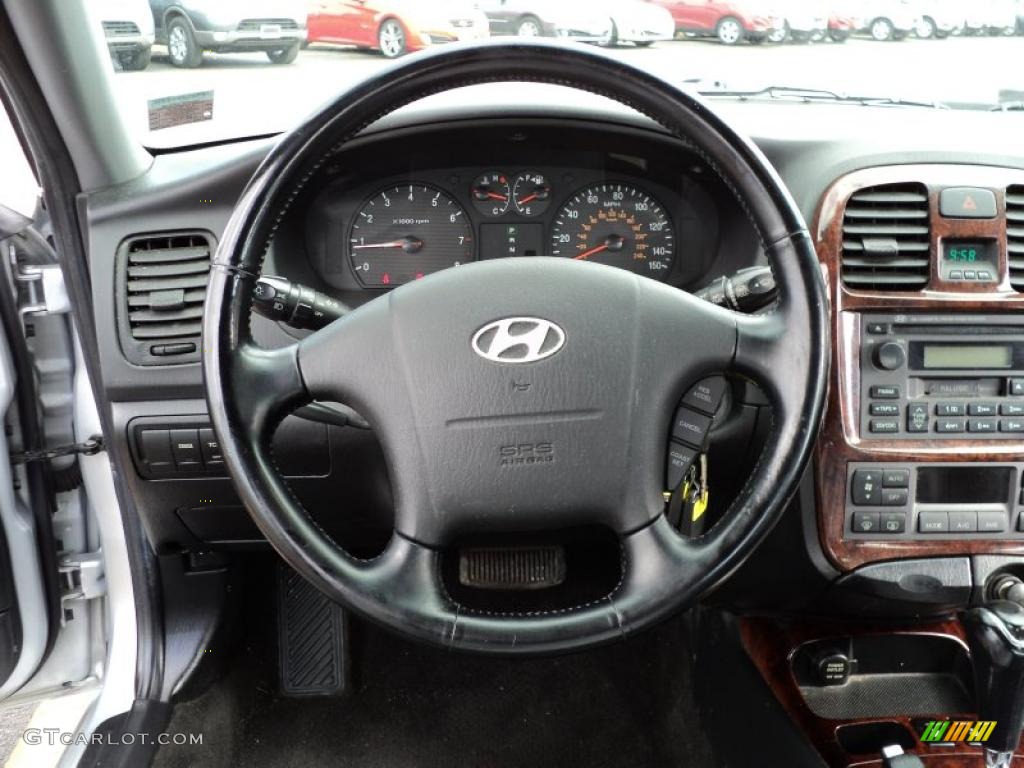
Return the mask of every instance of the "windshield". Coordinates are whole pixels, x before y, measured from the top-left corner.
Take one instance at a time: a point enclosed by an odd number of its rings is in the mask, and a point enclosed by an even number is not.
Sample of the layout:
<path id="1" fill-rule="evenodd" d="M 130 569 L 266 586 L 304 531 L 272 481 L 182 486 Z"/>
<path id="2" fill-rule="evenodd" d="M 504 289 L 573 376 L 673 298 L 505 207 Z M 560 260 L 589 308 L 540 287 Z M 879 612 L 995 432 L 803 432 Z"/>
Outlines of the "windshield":
<path id="1" fill-rule="evenodd" d="M 142 0 L 86 0 L 93 23 L 88 31 L 110 59 L 116 99 L 126 124 L 145 146 L 169 147 L 284 131 L 342 88 L 402 57 L 414 57 L 431 48 L 488 38 L 540 37 L 569 46 L 600 46 L 622 61 L 720 98 L 819 100 L 925 107 L 1021 109 L 1024 104 L 1024 72 L 1019 65 L 1024 53 L 1024 0 L 543 0 Z"/>

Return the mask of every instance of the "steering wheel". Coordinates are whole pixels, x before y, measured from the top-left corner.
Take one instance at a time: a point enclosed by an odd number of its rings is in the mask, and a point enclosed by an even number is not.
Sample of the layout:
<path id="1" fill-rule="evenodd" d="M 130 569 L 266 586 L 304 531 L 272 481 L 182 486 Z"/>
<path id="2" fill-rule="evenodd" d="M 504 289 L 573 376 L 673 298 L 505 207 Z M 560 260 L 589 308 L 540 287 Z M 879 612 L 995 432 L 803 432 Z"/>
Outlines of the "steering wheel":
<path id="1" fill-rule="evenodd" d="M 739 564 L 776 523 L 805 469 L 823 412 L 828 354 L 825 289 L 805 222 L 766 158 L 698 99 L 663 80 L 592 50 L 531 42 L 458 46 L 411 57 L 354 86 L 279 140 L 255 173 L 232 214 L 213 262 L 204 319 L 204 374 L 210 414 L 231 478 L 255 522 L 286 562 L 332 599 L 407 636 L 452 648 L 504 654 L 562 651 L 616 640 L 686 607 Z M 426 95 L 469 85 L 511 81 L 559 84 L 609 97 L 645 114 L 690 145 L 732 190 L 758 235 L 779 287 L 778 301 L 767 314 L 743 315 L 706 303 L 682 291 L 616 268 L 559 258 L 494 258 L 449 269 L 397 288 L 289 347 L 270 350 L 254 345 L 249 326 L 252 293 L 269 243 L 298 191 L 327 159 L 376 119 Z M 273 463 L 269 444 L 276 424 L 297 406 L 314 400 L 347 403 L 370 421 L 383 447 L 394 495 L 394 532 L 383 554 L 365 561 L 346 553 L 303 509 Z M 554 611 L 495 613 L 469 609 L 448 595 L 441 580 L 441 549 L 462 534 L 536 531 L 596 524 L 614 531 L 621 546 L 621 578 L 608 596 Z M 749 479 L 721 520 L 700 538 L 683 538 L 666 520 L 662 493 L 669 428 L 680 397 L 699 379 L 722 371 L 757 381 L 772 405 L 772 431 Z M 499 461 L 503 447 L 542 444 L 550 461 L 518 464 Z M 510 356 L 493 355 L 518 340 L 523 345 Z"/>

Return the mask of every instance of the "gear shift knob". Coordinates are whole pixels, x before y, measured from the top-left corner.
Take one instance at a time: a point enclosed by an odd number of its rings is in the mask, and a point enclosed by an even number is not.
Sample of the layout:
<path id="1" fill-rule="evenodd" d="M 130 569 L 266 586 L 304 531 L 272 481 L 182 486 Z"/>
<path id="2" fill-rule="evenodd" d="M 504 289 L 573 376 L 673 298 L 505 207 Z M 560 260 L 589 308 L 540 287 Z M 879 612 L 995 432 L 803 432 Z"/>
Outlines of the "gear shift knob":
<path id="1" fill-rule="evenodd" d="M 1024 607 L 1009 601 L 997 600 L 967 611 L 962 617 L 970 647 L 980 719 L 995 721 L 996 725 L 985 745 L 986 766 L 1008 768 L 1018 744 L 1024 727 Z"/>

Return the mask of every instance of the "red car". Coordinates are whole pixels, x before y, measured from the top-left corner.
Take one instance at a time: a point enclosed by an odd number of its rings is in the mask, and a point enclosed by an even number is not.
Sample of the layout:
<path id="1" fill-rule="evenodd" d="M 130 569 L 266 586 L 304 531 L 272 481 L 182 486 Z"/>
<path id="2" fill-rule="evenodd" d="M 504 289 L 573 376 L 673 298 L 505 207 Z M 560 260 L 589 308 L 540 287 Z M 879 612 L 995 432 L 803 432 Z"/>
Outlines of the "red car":
<path id="1" fill-rule="evenodd" d="M 756 43 L 762 42 L 785 29 L 783 19 L 769 11 L 759 3 L 746 0 L 647 0 L 667 8 L 672 15 L 676 25 L 676 32 L 692 36 L 715 36 L 722 44 L 733 45 L 745 40 Z"/>
<path id="2" fill-rule="evenodd" d="M 422 3 L 415 0 L 315 0 L 310 7 L 307 20 L 308 42 L 322 42 L 337 43 L 378 50 L 386 57 L 391 58 L 438 43 L 477 39 L 489 36 L 487 17 L 468 1 L 450 0 L 443 2 Z"/>
<path id="3" fill-rule="evenodd" d="M 852 17 L 832 12 L 829 18 L 828 25 L 828 33 L 830 38 L 836 42 L 843 42 L 851 36 L 856 31 L 858 26 L 856 20 Z"/>

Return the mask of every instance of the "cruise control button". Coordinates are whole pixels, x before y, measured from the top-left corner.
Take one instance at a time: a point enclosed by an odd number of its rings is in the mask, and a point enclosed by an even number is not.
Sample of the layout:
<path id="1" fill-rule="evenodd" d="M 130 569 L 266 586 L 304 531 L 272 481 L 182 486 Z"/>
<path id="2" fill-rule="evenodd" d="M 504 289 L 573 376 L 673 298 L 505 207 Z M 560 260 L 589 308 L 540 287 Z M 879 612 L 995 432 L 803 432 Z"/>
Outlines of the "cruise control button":
<path id="1" fill-rule="evenodd" d="M 893 385 L 874 385 L 869 390 L 871 398 L 878 399 L 899 399 L 901 395 L 901 390 L 899 386 Z"/>
<path id="2" fill-rule="evenodd" d="M 888 488 L 883 488 L 881 492 L 881 497 L 880 502 L 882 506 L 905 506 L 908 500 L 908 492 L 906 489 Z"/>
<path id="3" fill-rule="evenodd" d="M 702 380 L 692 387 L 682 400 L 683 405 L 708 415 L 713 416 L 717 410 L 727 386 L 725 377 L 717 376 Z"/>
<path id="4" fill-rule="evenodd" d="M 963 403 L 938 403 L 935 408 L 935 412 L 937 416 L 964 416 L 966 413 L 965 407 Z"/>
<path id="5" fill-rule="evenodd" d="M 869 422 L 869 431 L 873 433 L 895 433 L 899 432 L 899 421 L 892 419 L 874 419 Z"/>
<path id="6" fill-rule="evenodd" d="M 919 514 L 918 523 L 918 530 L 922 533 L 946 533 L 949 529 L 949 516 L 947 512 L 923 511 Z"/>
<path id="7" fill-rule="evenodd" d="M 968 422 L 968 432 L 996 432 L 997 423 L 995 419 L 970 419 Z"/>
<path id="8" fill-rule="evenodd" d="M 863 506 L 870 505 L 877 505 L 881 497 L 881 488 L 882 474 L 880 470 L 869 469 L 871 470 L 855 470 L 852 479 L 852 499 L 854 504 Z"/>
<path id="9" fill-rule="evenodd" d="M 978 511 L 978 533 L 1001 533 L 1006 531 L 1008 526 L 1008 522 L 1006 513 L 999 511 Z"/>
<path id="10" fill-rule="evenodd" d="M 909 485 L 909 470 L 905 469 L 884 469 L 882 475 L 882 486 L 888 488 L 907 488 Z"/>
<path id="11" fill-rule="evenodd" d="M 995 403 L 970 403 L 968 406 L 968 413 L 972 416 L 985 416 L 985 417 L 998 415 Z"/>
<path id="12" fill-rule="evenodd" d="M 978 524 L 978 517 L 976 512 L 949 512 L 949 531 L 952 533 L 963 533 L 976 532 Z"/>
<path id="13" fill-rule="evenodd" d="M 672 438 L 696 448 L 703 448 L 712 421 L 710 417 L 684 407 L 677 410 L 672 430 Z"/>
<path id="14" fill-rule="evenodd" d="M 175 463 L 179 469 L 196 469 L 200 467 L 201 457 L 198 439 L 198 431 L 194 429 L 176 429 L 170 431 L 171 447 Z"/>
<path id="15" fill-rule="evenodd" d="M 694 449 L 671 442 L 668 450 L 666 476 L 668 489 L 673 492 L 683 481 L 698 454 Z"/>
<path id="16" fill-rule="evenodd" d="M 905 532 L 906 528 L 906 514 L 901 512 L 884 512 L 880 514 L 880 527 L 882 532 L 892 534 Z"/>
<path id="17" fill-rule="evenodd" d="M 877 512 L 858 512 L 853 513 L 852 531 L 860 533 L 875 533 L 879 532 L 880 522 L 880 514 Z"/>
<path id="18" fill-rule="evenodd" d="M 957 433 L 964 432 L 965 426 L 963 419 L 940 419 L 942 418 L 936 420 L 936 432 L 943 433 Z"/>

